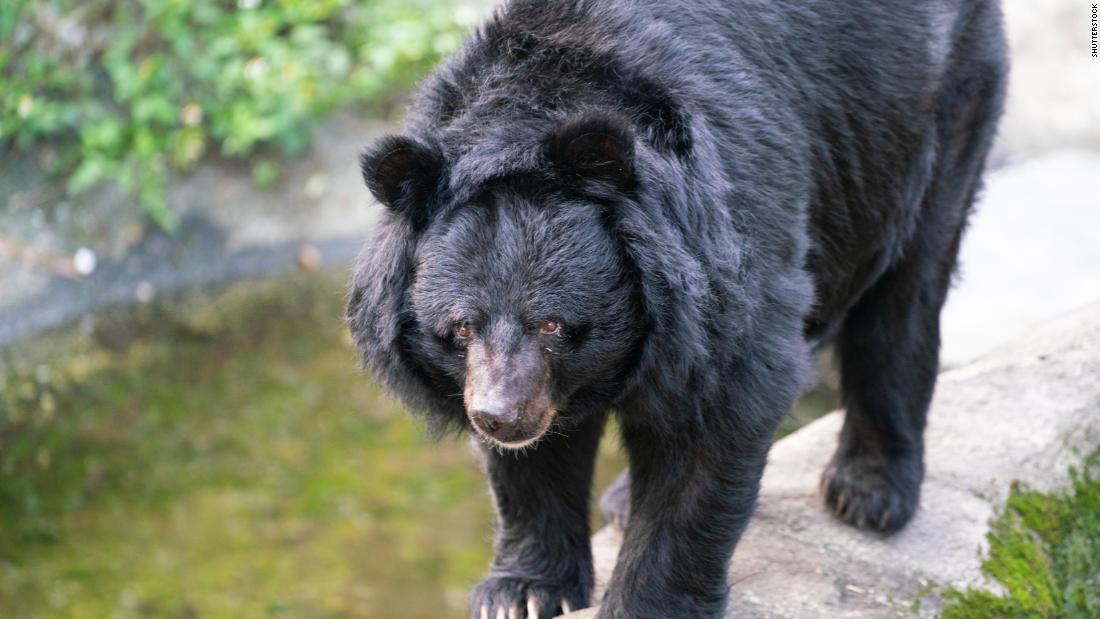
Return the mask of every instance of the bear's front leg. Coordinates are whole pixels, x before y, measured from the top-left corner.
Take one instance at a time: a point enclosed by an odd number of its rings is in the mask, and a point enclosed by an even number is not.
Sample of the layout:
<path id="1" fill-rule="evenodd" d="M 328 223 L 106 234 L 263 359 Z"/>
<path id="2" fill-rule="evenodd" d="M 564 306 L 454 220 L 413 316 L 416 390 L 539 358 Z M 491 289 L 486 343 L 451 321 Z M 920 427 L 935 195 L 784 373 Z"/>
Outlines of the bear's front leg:
<path id="1" fill-rule="evenodd" d="M 549 432 L 534 446 L 514 451 L 487 445 L 483 449 L 498 518 L 494 557 L 489 576 L 476 586 L 472 595 L 471 613 L 472 619 L 547 619 L 588 605 L 594 582 L 589 527 L 589 499 L 596 452 L 604 423 L 604 415 L 592 415 L 574 429 Z"/>
<path id="2" fill-rule="evenodd" d="M 727 576 L 729 560 L 753 510 L 771 436 L 751 439 L 711 428 L 670 436 L 645 428 L 633 428 L 624 423 L 623 438 L 630 454 L 630 515 L 618 561 L 599 613 L 598 619 L 718 619 L 723 616 L 728 590 Z"/>

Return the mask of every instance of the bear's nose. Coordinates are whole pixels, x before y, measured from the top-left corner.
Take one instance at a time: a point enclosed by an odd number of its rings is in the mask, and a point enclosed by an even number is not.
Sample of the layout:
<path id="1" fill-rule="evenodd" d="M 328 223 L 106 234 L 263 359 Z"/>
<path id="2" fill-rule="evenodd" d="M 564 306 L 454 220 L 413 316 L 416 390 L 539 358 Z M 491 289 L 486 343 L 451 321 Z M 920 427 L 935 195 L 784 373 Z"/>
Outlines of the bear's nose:
<path id="1" fill-rule="evenodd" d="M 500 440 L 507 440 L 515 431 L 518 425 L 520 415 L 518 406 L 494 402 L 478 402 L 476 407 L 472 407 L 469 413 L 472 421 L 482 432 Z"/>

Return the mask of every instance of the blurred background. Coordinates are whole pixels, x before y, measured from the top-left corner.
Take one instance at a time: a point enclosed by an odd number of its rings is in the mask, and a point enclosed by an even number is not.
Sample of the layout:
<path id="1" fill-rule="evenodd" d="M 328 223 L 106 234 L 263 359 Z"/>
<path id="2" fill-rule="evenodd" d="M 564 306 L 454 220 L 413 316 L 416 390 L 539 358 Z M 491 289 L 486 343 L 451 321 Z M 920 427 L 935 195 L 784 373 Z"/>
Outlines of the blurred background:
<path id="1" fill-rule="evenodd" d="M 365 144 L 398 124 L 410 88 L 490 10 L 490 0 L 4 0 L 0 5 L 0 618 L 463 617 L 468 589 L 485 571 L 491 553 L 491 508 L 475 455 L 463 438 L 430 443 L 419 426 L 360 372 L 342 320 L 345 284 L 352 260 L 378 212 L 360 180 L 355 158 Z M 1013 65 L 1009 103 L 981 202 L 964 246 L 961 273 L 944 318 L 944 365 L 958 365 L 1059 314 L 1100 298 L 1100 60 L 1090 57 L 1088 4 L 1075 0 L 1005 1 Z M 839 404 L 831 369 L 822 363 L 822 384 L 806 396 L 780 432 L 786 433 Z M 624 463 L 612 428 L 601 449 L 598 487 L 604 487 Z"/>

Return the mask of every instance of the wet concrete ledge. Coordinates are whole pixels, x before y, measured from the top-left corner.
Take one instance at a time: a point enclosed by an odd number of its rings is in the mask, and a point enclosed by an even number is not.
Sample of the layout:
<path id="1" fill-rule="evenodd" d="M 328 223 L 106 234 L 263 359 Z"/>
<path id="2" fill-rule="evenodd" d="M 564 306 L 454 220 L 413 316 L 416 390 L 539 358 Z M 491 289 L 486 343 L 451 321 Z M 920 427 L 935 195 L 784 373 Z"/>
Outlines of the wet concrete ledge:
<path id="1" fill-rule="evenodd" d="M 68 324 L 107 309 L 145 301 L 153 295 L 193 288 L 205 288 L 247 278 L 262 278 L 279 276 L 302 268 L 300 255 L 308 251 L 311 269 L 324 265 L 350 264 L 362 244 L 359 238 L 321 240 L 316 244 L 303 240 L 253 247 L 230 253 L 217 250 L 206 254 L 203 243 L 195 246 L 171 242 L 172 254 L 186 256 L 181 260 L 146 260 L 140 251 L 99 269 L 87 279 L 54 277 L 36 294 L 0 310 L 0 348 L 56 327 Z"/>
<path id="2" fill-rule="evenodd" d="M 171 236 L 143 221 L 139 207 L 109 182 L 75 199 L 64 199 L 52 209 L 52 219 L 46 222 L 33 204 L 50 200 L 58 191 L 45 173 L 27 156 L 0 171 L 0 348 L 48 329 L 68 324 L 110 307 L 145 301 L 154 295 L 187 288 L 217 285 L 238 279 L 281 276 L 300 268 L 308 269 L 351 263 L 380 213 L 363 184 L 358 166 L 358 153 L 379 135 L 394 129 L 389 124 L 365 120 L 340 113 L 318 130 L 313 149 L 303 157 L 285 162 L 280 182 L 268 190 L 257 189 L 247 166 L 239 162 L 210 160 L 169 188 L 169 203 L 182 222 Z M 69 265 L 78 246 L 97 257 L 90 273 L 78 277 Z M 19 259 L 17 254 L 30 252 L 36 259 Z"/>
<path id="3" fill-rule="evenodd" d="M 832 413 L 775 444 L 763 481 L 759 507 L 734 557 L 730 573 L 731 595 L 728 616 L 744 618 L 871 618 L 937 616 L 941 605 L 937 587 L 995 587 L 979 571 L 989 521 L 1005 503 L 1012 482 L 1018 481 L 1043 492 L 1064 488 L 1069 483 L 1068 468 L 1100 444 L 1100 303 L 1067 314 L 965 366 L 941 374 L 931 411 L 927 435 L 927 474 L 918 515 L 906 529 L 890 537 L 856 530 L 838 522 L 823 509 L 817 490 L 819 476 L 834 449 L 843 413 Z M 600 588 L 607 582 L 622 537 L 619 531 L 607 526 L 593 537 Z M 572 619 L 592 618 L 596 613 L 590 609 L 567 615 Z"/>

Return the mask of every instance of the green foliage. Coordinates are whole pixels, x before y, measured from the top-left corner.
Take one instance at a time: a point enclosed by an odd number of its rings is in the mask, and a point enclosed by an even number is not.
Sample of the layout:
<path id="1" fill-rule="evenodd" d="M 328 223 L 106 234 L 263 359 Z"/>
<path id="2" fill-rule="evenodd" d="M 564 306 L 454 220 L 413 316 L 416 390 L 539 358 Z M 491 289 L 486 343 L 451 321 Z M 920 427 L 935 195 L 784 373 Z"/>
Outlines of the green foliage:
<path id="1" fill-rule="evenodd" d="M 943 619 L 1005 619 L 1042 617 L 1057 618 L 1100 618 L 1100 470 L 1100 450 L 1087 458 L 1082 470 L 1071 470 L 1072 488 L 1066 495 L 1044 494 L 1014 486 L 1003 513 L 994 524 L 989 536 L 989 556 L 983 563 L 983 570 L 1004 587 L 1006 595 L 1002 597 L 983 590 L 949 591 L 944 595 L 948 603 L 943 610 Z"/>
<path id="2" fill-rule="evenodd" d="M 24 149 L 48 144 L 57 150 L 54 170 L 74 193 L 111 178 L 138 197 L 141 205 L 161 225 L 170 228 L 174 220 L 165 202 L 165 187 L 171 173 L 187 169 L 213 148 L 228 157 L 247 157 L 261 150 L 292 155 L 307 147 L 314 125 L 337 106 L 383 100 L 388 91 L 407 88 L 445 53 L 457 47 L 464 29 L 479 17 L 484 0 L 6 0 L 0 4 L 0 144 Z M 270 183 L 275 168 L 269 161 L 254 175 L 260 183 Z"/>

